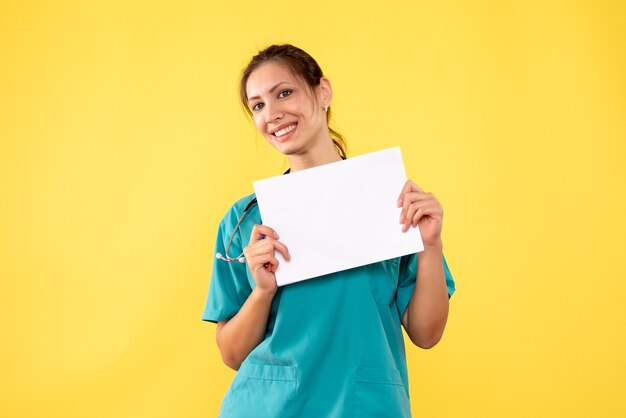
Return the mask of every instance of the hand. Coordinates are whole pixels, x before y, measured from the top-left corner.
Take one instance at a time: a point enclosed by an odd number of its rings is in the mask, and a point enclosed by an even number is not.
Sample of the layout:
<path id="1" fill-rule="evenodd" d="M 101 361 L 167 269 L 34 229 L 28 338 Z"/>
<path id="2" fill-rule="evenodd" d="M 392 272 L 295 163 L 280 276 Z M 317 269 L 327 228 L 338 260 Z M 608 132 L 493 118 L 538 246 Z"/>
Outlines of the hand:
<path id="1" fill-rule="evenodd" d="M 286 260 L 290 260 L 290 255 L 286 246 L 278 241 L 279 235 L 271 228 L 264 225 L 254 225 L 248 246 L 245 247 L 243 251 L 245 258 L 257 287 L 260 290 L 269 293 L 274 293 L 277 288 L 275 273 L 279 263 L 275 256 L 275 251 L 278 250 Z M 265 239 L 260 239 L 263 234 Z"/>
<path id="2" fill-rule="evenodd" d="M 406 232 L 411 227 L 419 226 L 420 231 L 425 247 L 441 246 L 441 233 L 442 227 L 443 209 L 439 202 L 432 193 L 426 193 L 413 182 L 408 179 L 401 192 L 397 203 L 398 207 L 402 207 L 400 218 L 400 223 L 403 224 L 402 232 Z"/>

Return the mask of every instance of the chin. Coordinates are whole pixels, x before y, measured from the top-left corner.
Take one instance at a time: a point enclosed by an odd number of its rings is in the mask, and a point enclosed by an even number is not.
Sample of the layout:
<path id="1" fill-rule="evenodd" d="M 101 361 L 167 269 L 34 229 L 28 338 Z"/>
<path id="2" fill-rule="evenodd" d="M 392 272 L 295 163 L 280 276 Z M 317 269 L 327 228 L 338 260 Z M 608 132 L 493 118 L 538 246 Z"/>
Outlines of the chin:
<path id="1" fill-rule="evenodd" d="M 271 145 L 279 152 L 284 155 L 287 156 L 297 154 L 301 151 L 301 147 L 294 143 L 287 142 L 283 143 L 279 143 L 273 142 Z"/>

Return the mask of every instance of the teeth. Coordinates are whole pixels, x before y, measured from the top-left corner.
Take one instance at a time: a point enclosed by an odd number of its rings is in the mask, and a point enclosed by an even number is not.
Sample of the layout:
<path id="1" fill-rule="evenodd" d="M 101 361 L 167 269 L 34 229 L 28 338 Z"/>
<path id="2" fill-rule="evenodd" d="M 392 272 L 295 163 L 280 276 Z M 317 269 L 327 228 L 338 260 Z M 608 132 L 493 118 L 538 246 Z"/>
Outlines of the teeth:
<path id="1" fill-rule="evenodd" d="M 292 131 L 296 128 L 296 124 L 294 124 L 289 126 L 274 133 L 275 137 L 279 137 L 287 133 Z"/>

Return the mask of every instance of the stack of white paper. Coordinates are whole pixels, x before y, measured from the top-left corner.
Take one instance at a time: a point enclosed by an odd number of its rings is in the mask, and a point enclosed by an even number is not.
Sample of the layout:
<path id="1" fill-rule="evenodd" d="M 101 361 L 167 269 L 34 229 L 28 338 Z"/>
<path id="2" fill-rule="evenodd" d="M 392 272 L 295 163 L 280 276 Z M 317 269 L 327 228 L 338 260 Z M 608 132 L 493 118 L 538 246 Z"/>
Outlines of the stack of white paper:
<path id="1" fill-rule="evenodd" d="M 398 197 L 406 181 L 406 175 L 399 146 L 385 150 L 305 170 L 254 182 L 254 186 L 263 223 L 273 228 L 280 235 L 280 241 L 288 247 L 292 260 L 288 262 L 276 251 L 276 257 L 280 264 L 275 274 L 279 286 L 424 250 L 418 227 L 403 233 L 399 218 L 401 211 L 397 206 Z"/>

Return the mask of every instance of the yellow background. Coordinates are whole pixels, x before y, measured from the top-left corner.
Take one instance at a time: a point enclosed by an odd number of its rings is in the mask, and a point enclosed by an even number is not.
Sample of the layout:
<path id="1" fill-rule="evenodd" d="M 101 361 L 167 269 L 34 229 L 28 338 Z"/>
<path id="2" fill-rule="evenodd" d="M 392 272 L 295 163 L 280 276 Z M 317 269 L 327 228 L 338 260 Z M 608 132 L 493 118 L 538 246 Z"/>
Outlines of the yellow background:
<path id="1" fill-rule="evenodd" d="M 214 341 L 215 326 L 200 320 L 207 292 L 217 223 L 234 200 L 252 191 L 252 180 L 280 174 L 287 162 L 257 135 L 237 103 L 237 79 L 241 69 L 258 48 L 285 41 L 304 48 L 317 59 L 334 86 L 334 126 L 347 137 L 352 156 L 401 145 L 409 177 L 438 196 L 444 207 L 444 250 L 458 287 L 443 340 L 432 350 L 408 349 L 413 414 L 417 417 L 626 417 L 623 399 L 626 380 L 626 245 L 626 2 L 592 1 L 360 2 L 160 1 L 71 2 L 3 1 L 0 6 L 0 385 L 0 417 L 214 417 L 233 374 L 222 362 Z"/>

